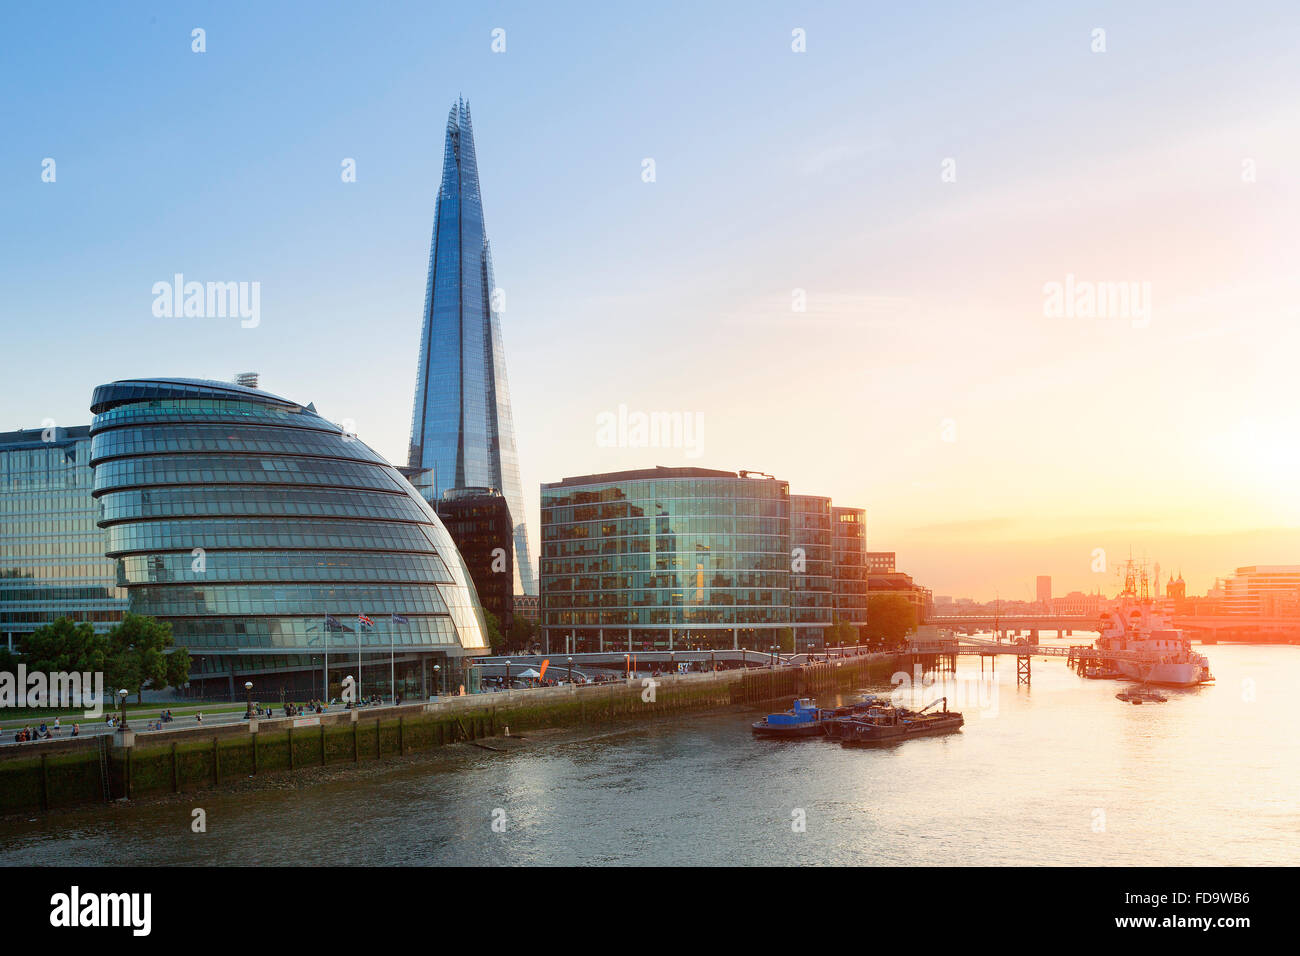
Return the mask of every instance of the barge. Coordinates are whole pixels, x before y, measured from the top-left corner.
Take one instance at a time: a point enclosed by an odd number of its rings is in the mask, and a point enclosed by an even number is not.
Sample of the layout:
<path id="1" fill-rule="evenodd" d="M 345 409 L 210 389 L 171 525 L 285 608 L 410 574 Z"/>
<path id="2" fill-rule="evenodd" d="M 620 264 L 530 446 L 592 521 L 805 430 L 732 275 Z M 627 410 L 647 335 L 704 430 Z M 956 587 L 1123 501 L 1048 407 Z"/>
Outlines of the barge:
<path id="1" fill-rule="evenodd" d="M 946 696 L 915 712 L 887 704 L 878 704 L 870 708 L 864 716 L 838 719 L 838 736 L 842 747 L 863 747 L 894 743 L 908 738 L 956 732 L 964 725 L 964 717 L 960 712 L 948 711 Z M 942 711 L 925 713 L 940 702 L 944 705 Z"/>
<path id="2" fill-rule="evenodd" d="M 791 709 L 783 713 L 773 714 L 752 723 L 752 730 L 755 736 L 774 738 L 788 738 L 829 736 L 838 737 L 838 725 L 841 720 L 864 715 L 873 707 L 882 705 L 881 699 L 873 695 L 868 695 L 862 700 L 830 709 L 818 708 L 810 698 L 795 699 Z"/>

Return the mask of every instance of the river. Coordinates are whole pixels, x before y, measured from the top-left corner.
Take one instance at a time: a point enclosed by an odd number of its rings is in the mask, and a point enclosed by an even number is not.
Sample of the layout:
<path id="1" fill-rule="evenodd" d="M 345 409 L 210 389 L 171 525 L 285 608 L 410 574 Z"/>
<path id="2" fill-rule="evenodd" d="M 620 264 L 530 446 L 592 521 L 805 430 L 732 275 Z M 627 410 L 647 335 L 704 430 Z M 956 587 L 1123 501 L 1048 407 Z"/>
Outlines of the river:
<path id="1" fill-rule="evenodd" d="M 1000 661 L 995 680 L 980 680 L 979 660 L 963 658 L 955 678 L 919 693 L 924 703 L 946 692 L 967 718 L 960 734 L 912 740 L 883 750 L 848 750 L 828 741 L 775 742 L 752 739 L 747 724 L 761 711 L 736 711 L 588 731 L 565 730 L 532 735 L 508 754 L 460 747 L 400 765 L 376 766 L 307 786 L 283 777 L 277 788 L 205 794 L 0 823 L 0 865 L 143 865 L 768 864 L 956 865 L 985 864 L 1297 865 L 1300 861 L 1300 736 L 1296 733 L 1294 694 L 1300 683 L 1300 647 L 1221 645 L 1205 648 L 1218 682 L 1169 694 L 1168 703 L 1133 706 L 1114 699 L 1121 683 L 1079 679 L 1058 660 L 1034 660 L 1031 686 L 1017 686 L 1014 659 Z M 206 811 L 206 833 L 191 832 L 192 808 Z"/>

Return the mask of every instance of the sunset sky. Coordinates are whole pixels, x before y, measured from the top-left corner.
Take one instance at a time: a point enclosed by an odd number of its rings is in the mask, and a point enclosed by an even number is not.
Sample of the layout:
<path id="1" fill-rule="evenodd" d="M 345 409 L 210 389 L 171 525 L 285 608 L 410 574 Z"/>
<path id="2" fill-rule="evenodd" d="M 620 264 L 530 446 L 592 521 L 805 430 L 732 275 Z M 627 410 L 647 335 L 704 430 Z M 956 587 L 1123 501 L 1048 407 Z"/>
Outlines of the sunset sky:
<path id="1" fill-rule="evenodd" d="M 537 3 L 435 11 L 431 4 L 322 4 L 312 18 L 245 5 L 177 4 L 158 14 L 58 5 L 9 9 L 1 36 L 0 299 L 5 374 L 0 429 L 86 422 L 94 385 L 139 374 L 223 378 L 254 369 L 267 389 L 355 423 L 359 437 L 395 463 L 405 463 L 433 214 L 448 106 L 461 94 L 472 106 L 487 229 L 506 306 L 502 322 L 534 549 L 538 484 L 571 475 L 661 464 L 761 470 L 868 512 L 869 542 L 940 595 L 1031 598 L 1035 574 L 1052 574 L 1055 591 L 1115 589 L 1114 564 L 1133 550 L 1202 591 L 1240 564 L 1300 563 L 1300 63 L 1295 44 L 1300 7 L 1284 2 L 1056 5 L 659 3 L 618 9 L 594 3 L 561 15 Z M 178 272 L 195 281 L 260 281 L 261 320 L 155 318 L 151 287 Z M 699 416 L 700 449 L 602 447 L 595 421 L 619 407 Z M 1147 318 L 1048 316 L 1045 285 L 1132 282 L 1151 293 Z M 1113 572 L 1091 572 L 1092 549 L 1105 548 Z M 206 53 L 191 52 L 192 28 L 206 30 Z M 357 182 L 341 182 L 340 164 L 355 158 Z M 56 160 L 56 182 L 41 181 L 43 159 Z M 491 51 L 493 28 L 505 30 L 506 51 Z M 806 53 L 791 50 L 793 30 L 805 31 Z"/>

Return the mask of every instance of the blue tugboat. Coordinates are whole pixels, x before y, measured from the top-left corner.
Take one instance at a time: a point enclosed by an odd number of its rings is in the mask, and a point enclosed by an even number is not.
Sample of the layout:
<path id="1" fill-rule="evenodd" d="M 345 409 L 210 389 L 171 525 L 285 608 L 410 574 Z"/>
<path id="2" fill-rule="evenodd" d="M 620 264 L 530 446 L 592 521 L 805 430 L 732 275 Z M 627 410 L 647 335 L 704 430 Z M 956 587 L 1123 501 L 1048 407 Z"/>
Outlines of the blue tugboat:
<path id="1" fill-rule="evenodd" d="M 752 731 L 755 736 L 771 738 L 796 738 L 824 736 L 824 715 L 831 713 L 816 707 L 811 699 L 801 698 L 794 701 L 793 708 L 785 713 L 773 714 L 752 723 Z"/>

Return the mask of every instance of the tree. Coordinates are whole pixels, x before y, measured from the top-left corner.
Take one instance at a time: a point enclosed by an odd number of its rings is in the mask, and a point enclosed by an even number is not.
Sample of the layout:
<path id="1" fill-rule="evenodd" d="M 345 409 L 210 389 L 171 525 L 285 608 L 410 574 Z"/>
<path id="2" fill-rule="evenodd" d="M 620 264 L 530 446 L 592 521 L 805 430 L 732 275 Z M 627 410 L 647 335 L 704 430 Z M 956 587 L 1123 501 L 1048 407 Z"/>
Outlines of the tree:
<path id="1" fill-rule="evenodd" d="M 484 615 L 487 627 L 486 639 L 493 655 L 502 653 L 506 640 L 502 632 L 498 618 L 491 612 L 484 609 Z"/>
<path id="2" fill-rule="evenodd" d="M 515 614 L 510 627 L 508 645 L 509 649 L 513 651 L 527 649 L 533 642 L 537 629 L 536 625 L 525 619 L 520 614 Z"/>
<path id="3" fill-rule="evenodd" d="M 859 640 L 859 633 L 855 626 L 841 618 L 837 617 L 832 626 L 828 629 L 825 644 L 827 648 L 832 647 L 855 646 Z"/>
<path id="4" fill-rule="evenodd" d="M 903 594 L 885 592 L 868 594 L 868 620 L 864 630 L 869 644 L 876 647 L 892 648 L 904 644 L 908 634 L 915 630 L 917 625 L 915 608 Z"/>
<path id="5" fill-rule="evenodd" d="M 26 664 L 30 671 L 71 673 L 76 672 L 101 672 L 105 670 L 109 642 L 106 636 L 95 634 L 91 623 L 74 623 L 70 618 L 63 617 L 36 630 L 25 639 L 22 646 Z"/>
<path id="6" fill-rule="evenodd" d="M 174 645 L 170 624 L 160 622 L 150 617 L 128 613 L 120 623 L 108 635 L 107 677 L 112 687 L 123 688 L 136 693 L 138 703 L 142 702 L 142 689 L 161 689 L 168 686 L 179 687 L 187 681 L 191 664 L 187 649 L 178 648 L 169 654 L 165 651 Z"/>

